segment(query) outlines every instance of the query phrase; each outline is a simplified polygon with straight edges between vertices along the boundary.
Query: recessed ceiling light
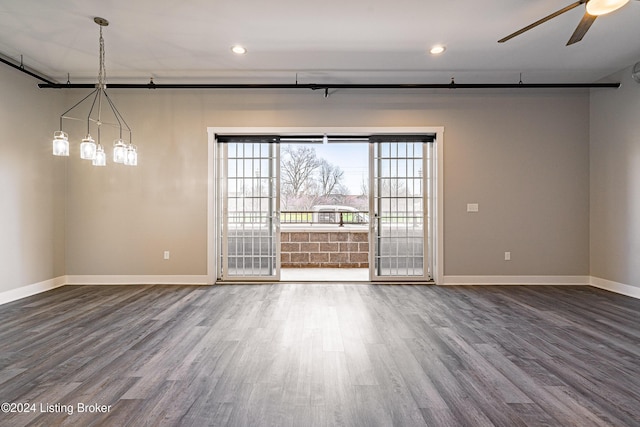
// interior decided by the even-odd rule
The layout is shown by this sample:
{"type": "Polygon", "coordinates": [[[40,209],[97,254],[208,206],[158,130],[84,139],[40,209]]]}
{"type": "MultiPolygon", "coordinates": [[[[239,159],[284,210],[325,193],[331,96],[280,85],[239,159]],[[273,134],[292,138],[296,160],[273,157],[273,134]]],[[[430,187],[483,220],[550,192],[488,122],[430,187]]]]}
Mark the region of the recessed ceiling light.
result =
{"type": "Polygon", "coordinates": [[[239,45],[235,45],[231,47],[232,52],[239,55],[245,54],[248,51],[243,46],[239,45]]]}
{"type": "Polygon", "coordinates": [[[447,48],[441,45],[435,45],[430,49],[430,53],[435,55],[443,53],[446,49],[447,48]]]}

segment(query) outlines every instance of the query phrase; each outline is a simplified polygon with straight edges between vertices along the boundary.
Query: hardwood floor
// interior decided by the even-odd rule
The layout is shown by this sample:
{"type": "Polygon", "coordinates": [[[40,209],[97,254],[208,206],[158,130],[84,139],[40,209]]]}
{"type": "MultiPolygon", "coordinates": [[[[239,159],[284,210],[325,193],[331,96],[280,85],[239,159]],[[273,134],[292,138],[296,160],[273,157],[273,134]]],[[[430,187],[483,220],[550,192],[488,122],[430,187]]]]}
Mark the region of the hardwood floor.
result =
{"type": "Polygon", "coordinates": [[[29,413],[0,413],[0,426],[178,425],[289,426],[640,426],[640,301],[588,287],[447,287],[396,285],[282,284],[278,285],[225,285],[208,287],[166,286],[69,286],[0,306],[0,402],[36,404],[29,413]],[[85,412],[89,408],[108,412],[85,412]]]}

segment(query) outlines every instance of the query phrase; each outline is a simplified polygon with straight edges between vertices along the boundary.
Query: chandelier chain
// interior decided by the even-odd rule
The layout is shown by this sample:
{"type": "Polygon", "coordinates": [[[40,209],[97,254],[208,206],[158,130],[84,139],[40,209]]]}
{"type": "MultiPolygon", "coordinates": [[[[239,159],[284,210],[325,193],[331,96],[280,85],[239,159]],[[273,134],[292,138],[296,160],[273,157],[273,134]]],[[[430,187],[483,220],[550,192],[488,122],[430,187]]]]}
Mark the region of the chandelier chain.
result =
{"type": "Polygon", "coordinates": [[[98,82],[101,87],[104,87],[105,82],[106,78],[105,55],[104,41],[102,31],[102,27],[100,27],[99,48],[99,62],[100,60],[99,69],[98,82]]]}

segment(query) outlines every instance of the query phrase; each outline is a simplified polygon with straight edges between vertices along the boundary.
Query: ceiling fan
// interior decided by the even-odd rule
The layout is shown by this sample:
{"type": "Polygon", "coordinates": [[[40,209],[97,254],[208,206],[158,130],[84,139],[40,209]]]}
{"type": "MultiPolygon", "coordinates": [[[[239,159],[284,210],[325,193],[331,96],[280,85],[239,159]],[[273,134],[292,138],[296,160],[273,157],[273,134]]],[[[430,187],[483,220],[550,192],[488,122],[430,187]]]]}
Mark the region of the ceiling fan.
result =
{"type": "Polygon", "coordinates": [[[627,4],[630,0],[579,0],[509,35],[499,40],[498,43],[503,43],[533,28],[583,4],[586,4],[586,11],[576,29],[567,43],[567,46],[571,45],[580,41],[584,36],[598,16],[604,15],[612,12],[622,7],[627,4]]]}

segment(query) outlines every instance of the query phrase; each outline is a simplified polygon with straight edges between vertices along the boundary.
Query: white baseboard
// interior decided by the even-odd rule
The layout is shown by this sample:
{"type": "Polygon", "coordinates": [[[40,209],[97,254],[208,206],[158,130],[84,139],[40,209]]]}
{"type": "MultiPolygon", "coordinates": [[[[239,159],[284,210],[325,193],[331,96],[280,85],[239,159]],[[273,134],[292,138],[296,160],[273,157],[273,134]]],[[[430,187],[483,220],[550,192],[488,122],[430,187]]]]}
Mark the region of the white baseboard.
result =
{"type": "MultiPolygon", "coordinates": [[[[126,285],[149,284],[184,285],[208,285],[212,283],[212,279],[206,275],[71,275],[69,276],[60,276],[56,278],[2,292],[0,292],[0,305],[60,287],[66,285],[126,285]]],[[[640,287],[625,284],[591,276],[444,276],[444,281],[439,284],[446,285],[590,285],[602,289],[635,298],[640,299],[640,287]]]]}
{"type": "Polygon", "coordinates": [[[55,278],[9,290],[8,291],[0,292],[0,305],[4,304],[37,294],[66,285],[66,276],[60,276],[55,278]]]}
{"type": "Polygon", "coordinates": [[[616,293],[635,298],[640,299],[640,287],[625,284],[591,276],[445,276],[442,285],[589,285],[616,293]]]}
{"type": "Polygon", "coordinates": [[[207,285],[212,283],[211,279],[206,275],[68,275],[66,284],[71,285],[135,285],[144,284],[153,285],[157,284],[176,285],[207,285]]]}
{"type": "Polygon", "coordinates": [[[590,280],[589,276],[445,276],[443,284],[446,285],[590,285],[590,280]]]}
{"type": "Polygon", "coordinates": [[[6,291],[0,293],[0,305],[4,304],[66,285],[135,285],[144,284],[153,285],[157,284],[170,285],[210,285],[215,281],[206,275],[67,275],[29,285],[24,286],[6,291]]]}
{"type": "Polygon", "coordinates": [[[595,287],[613,292],[635,298],[640,299],[640,287],[633,286],[600,278],[591,276],[591,285],[595,287]]]}

